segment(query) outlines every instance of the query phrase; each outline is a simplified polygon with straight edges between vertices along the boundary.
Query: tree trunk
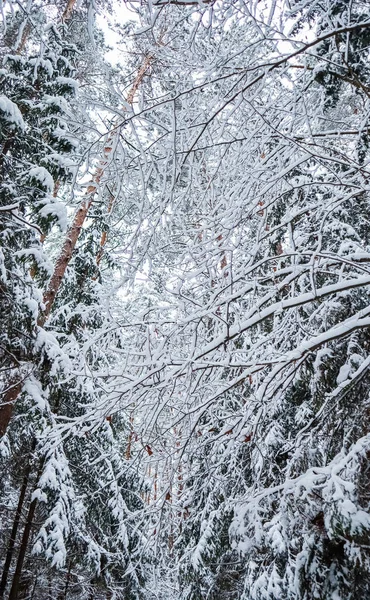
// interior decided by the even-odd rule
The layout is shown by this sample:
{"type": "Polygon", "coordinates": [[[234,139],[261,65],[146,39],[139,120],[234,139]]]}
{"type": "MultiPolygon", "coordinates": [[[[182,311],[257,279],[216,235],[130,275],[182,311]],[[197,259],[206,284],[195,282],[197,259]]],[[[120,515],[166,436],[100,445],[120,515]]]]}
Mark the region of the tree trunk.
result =
{"type": "Polygon", "coordinates": [[[72,566],[72,561],[69,562],[68,570],[66,576],[66,581],[63,598],[65,600],[67,600],[67,596],[70,582],[70,577],[72,566]]]}
{"type": "MultiPolygon", "coordinates": [[[[131,89],[128,94],[126,102],[130,105],[132,105],[137,91],[143,78],[153,59],[152,55],[148,55],[144,60],[131,89]]],[[[104,249],[108,238],[108,234],[106,230],[102,233],[101,237],[99,250],[96,258],[96,262],[97,266],[99,266],[104,253],[104,249]]],[[[111,192],[109,199],[107,210],[108,217],[111,213],[114,205],[115,197],[111,192]]]]}
{"type": "Polygon", "coordinates": [[[73,9],[76,3],[76,0],[68,0],[67,4],[63,13],[61,20],[63,23],[68,20],[70,19],[73,9]]]}
{"type": "MultiPolygon", "coordinates": [[[[3,394],[3,400],[0,406],[0,438],[6,433],[8,425],[12,415],[14,402],[16,401],[19,396],[21,392],[23,383],[21,379],[17,381],[11,381],[8,385],[8,387],[3,394]]],[[[21,377],[19,374],[19,378],[21,377]]]]}
{"type": "Polygon", "coordinates": [[[31,25],[29,21],[26,24],[22,33],[21,39],[19,44],[16,50],[16,54],[21,54],[23,51],[26,45],[29,36],[31,32],[31,25]]]}
{"type": "Polygon", "coordinates": [[[96,189],[96,185],[91,185],[88,189],[87,196],[80,206],[75,216],[72,224],[68,232],[60,254],[58,258],[51,278],[49,282],[48,287],[43,297],[43,302],[45,306],[44,310],[40,315],[38,319],[38,325],[42,327],[49,316],[57,294],[65,274],[66,269],[70,261],[78,239],[93,199],[96,189]]]}
{"type": "MultiPolygon", "coordinates": [[[[3,598],[7,585],[8,576],[13,556],[16,539],[24,502],[29,480],[29,478],[31,471],[31,462],[29,459],[26,471],[23,478],[17,507],[10,536],[9,543],[4,565],[2,577],[0,583],[0,598],[3,598]]],[[[36,445],[35,439],[31,449],[31,454],[34,450],[36,445]]]]}
{"type": "MultiPolygon", "coordinates": [[[[19,592],[22,572],[30,535],[37,503],[37,498],[31,501],[29,508],[21,542],[16,568],[13,578],[12,585],[9,596],[9,600],[17,600],[19,592]]],[[[44,463],[42,459],[36,478],[37,483],[41,475],[44,463]]]]}
{"type": "Polygon", "coordinates": [[[31,503],[29,509],[27,517],[27,521],[25,527],[22,538],[20,550],[14,575],[12,585],[9,596],[9,600],[17,600],[19,591],[22,571],[30,534],[35,511],[37,503],[35,498],[31,503]]]}

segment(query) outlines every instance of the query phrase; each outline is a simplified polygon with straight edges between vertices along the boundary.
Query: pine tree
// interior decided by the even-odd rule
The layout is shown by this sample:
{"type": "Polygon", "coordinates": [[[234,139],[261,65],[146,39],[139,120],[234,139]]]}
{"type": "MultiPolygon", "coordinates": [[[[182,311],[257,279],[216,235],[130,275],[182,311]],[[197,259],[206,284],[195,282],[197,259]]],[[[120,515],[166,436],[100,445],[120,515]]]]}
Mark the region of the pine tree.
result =
{"type": "MultiPolygon", "coordinates": [[[[35,51],[29,55],[6,54],[1,74],[3,94],[1,103],[2,137],[2,149],[1,200],[4,216],[1,229],[3,266],[2,271],[2,361],[5,376],[3,380],[5,395],[13,401],[19,392],[19,385],[29,377],[33,362],[35,368],[40,361],[40,339],[36,330],[38,307],[41,300],[40,287],[48,276],[50,262],[42,247],[42,241],[55,223],[65,229],[66,209],[57,196],[60,186],[71,178],[73,162],[70,157],[77,144],[74,133],[68,130],[66,123],[69,117],[68,99],[75,95],[74,64],[75,50],[73,46],[65,42],[57,28],[45,28],[45,14],[35,10],[33,17],[35,51]]],[[[24,444],[26,467],[21,475],[18,508],[15,514],[1,584],[1,594],[5,590],[17,535],[21,526],[20,516],[28,499],[38,467],[35,455],[34,428],[31,420],[25,428],[21,425],[19,438],[6,435],[2,438],[2,445],[7,456],[7,484],[17,484],[19,476],[16,472],[20,443],[24,444]]],[[[12,410],[12,403],[1,405],[1,423],[6,423],[12,410]]],[[[9,529],[7,525],[4,529],[6,549],[9,529]]],[[[22,40],[22,51],[26,40],[26,34],[22,40]]],[[[2,426],[2,435],[7,432],[2,426]]],[[[16,587],[21,583],[19,577],[16,587]]]]}

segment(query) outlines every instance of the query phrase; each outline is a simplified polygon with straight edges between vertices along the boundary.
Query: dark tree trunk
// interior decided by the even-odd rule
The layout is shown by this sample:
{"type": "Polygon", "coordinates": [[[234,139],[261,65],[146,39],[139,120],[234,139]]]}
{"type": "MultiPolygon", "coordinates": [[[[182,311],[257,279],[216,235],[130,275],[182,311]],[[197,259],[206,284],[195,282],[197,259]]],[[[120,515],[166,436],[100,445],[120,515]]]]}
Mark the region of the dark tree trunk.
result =
{"type": "MultiPolygon", "coordinates": [[[[6,555],[2,576],[0,583],[0,598],[3,598],[6,590],[10,567],[12,562],[15,544],[21,516],[28,485],[30,473],[31,473],[31,462],[30,459],[25,473],[23,479],[20,491],[18,503],[10,536],[8,548],[6,555]]],[[[35,448],[35,441],[31,450],[32,452],[35,448]]]]}
{"type": "MultiPolygon", "coordinates": [[[[18,600],[18,597],[20,589],[21,577],[31,531],[36,508],[37,506],[37,499],[31,500],[31,502],[29,507],[20,547],[17,563],[8,600],[18,600]]],[[[44,460],[42,460],[36,478],[36,485],[41,475],[44,464],[44,460]]]]}
{"type": "Polygon", "coordinates": [[[29,538],[31,530],[37,502],[35,498],[31,503],[29,509],[26,523],[22,538],[21,545],[18,557],[16,568],[13,579],[12,585],[9,596],[9,600],[17,600],[20,587],[21,578],[23,567],[25,557],[28,545],[29,538]]]}
{"type": "Polygon", "coordinates": [[[20,394],[22,389],[23,382],[20,375],[18,381],[11,381],[8,386],[8,389],[3,392],[3,396],[2,400],[0,404],[0,438],[6,433],[13,411],[13,407],[14,403],[20,394]]]}

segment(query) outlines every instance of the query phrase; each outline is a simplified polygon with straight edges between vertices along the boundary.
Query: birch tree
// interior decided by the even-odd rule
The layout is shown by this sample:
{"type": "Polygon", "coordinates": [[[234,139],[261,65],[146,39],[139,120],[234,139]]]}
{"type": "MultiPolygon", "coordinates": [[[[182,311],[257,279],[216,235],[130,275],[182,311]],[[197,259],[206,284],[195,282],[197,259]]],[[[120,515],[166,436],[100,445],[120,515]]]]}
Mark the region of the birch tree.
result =
{"type": "MultiPolygon", "coordinates": [[[[366,230],[368,181],[367,166],[368,120],[367,44],[369,27],[367,2],[303,3],[269,10],[254,3],[228,3],[206,6],[169,3],[148,13],[146,40],[166,22],[166,34],[157,55],[161,69],[151,74],[151,89],[133,119],[141,148],[130,172],[130,184],[142,193],[129,268],[144,270],[151,289],[161,291],[161,304],[148,303],[125,327],[132,331],[126,357],[126,367],[113,386],[114,407],[136,406],[139,422],[155,456],[164,457],[163,441],[180,426],[185,434],[180,451],[172,445],[172,486],[181,463],[195,508],[188,520],[178,511],[178,565],[189,565],[184,597],[203,597],[212,582],[212,594],[220,593],[220,579],[229,577],[235,549],[236,581],[230,592],[245,598],[304,597],[366,593],[368,588],[366,536],[368,521],[363,479],[367,442],[364,418],[367,409],[368,243],[366,230]],[[196,572],[206,577],[199,591],[196,572]]],[[[166,490],[164,483],[160,503],[166,515],[166,490]]]]}

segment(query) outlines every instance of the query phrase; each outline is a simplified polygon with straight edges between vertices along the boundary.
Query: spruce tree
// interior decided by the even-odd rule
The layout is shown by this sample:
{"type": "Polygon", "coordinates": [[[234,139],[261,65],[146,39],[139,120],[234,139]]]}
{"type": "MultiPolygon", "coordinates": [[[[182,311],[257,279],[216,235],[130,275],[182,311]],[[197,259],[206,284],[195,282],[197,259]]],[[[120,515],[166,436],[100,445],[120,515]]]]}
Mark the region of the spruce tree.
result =
{"type": "MultiPolygon", "coordinates": [[[[73,99],[77,87],[76,76],[85,56],[79,53],[74,23],[55,25],[46,24],[46,13],[39,11],[29,17],[33,27],[22,49],[26,55],[6,55],[2,74],[7,93],[1,104],[4,127],[3,159],[6,164],[2,184],[5,211],[12,225],[3,230],[6,243],[3,276],[18,284],[14,289],[10,287],[8,304],[23,317],[15,320],[15,312],[8,321],[10,332],[3,329],[9,348],[3,349],[12,370],[5,383],[5,396],[10,403],[3,405],[4,424],[2,443],[8,462],[3,474],[3,498],[8,484],[14,490],[8,507],[13,519],[4,530],[4,566],[1,593],[9,593],[10,598],[21,598],[31,587],[33,596],[43,598],[50,593],[51,584],[58,594],[69,593],[82,598],[95,594],[115,593],[135,598],[140,595],[141,569],[141,535],[133,524],[135,511],[140,507],[140,478],[121,462],[116,448],[119,439],[126,441],[128,433],[119,427],[113,429],[102,414],[97,418],[105,424],[102,428],[94,426],[84,445],[77,431],[79,444],[64,440],[59,433],[60,419],[85,421],[84,412],[99,401],[101,395],[83,374],[88,369],[98,368],[101,360],[98,348],[84,354],[83,347],[104,323],[98,303],[100,286],[96,279],[98,245],[93,242],[96,226],[93,219],[82,236],[49,323],[39,317],[44,309],[42,293],[52,272],[52,263],[41,245],[57,220],[66,229],[66,210],[56,197],[68,198],[66,183],[71,180],[78,159],[76,133],[78,111],[73,99]],[[81,475],[81,465],[88,457],[95,462],[96,469],[81,475]],[[24,453],[25,463],[17,474],[21,448],[24,453]],[[14,388],[14,398],[7,395],[7,385],[14,388]],[[102,492],[104,499],[98,506],[93,497],[100,498],[102,492]],[[10,430],[7,425],[13,412],[10,430]],[[81,446],[85,453],[81,462],[81,446]],[[29,289],[29,294],[20,291],[29,289]]],[[[46,239],[46,251],[54,251],[53,242],[46,239]]],[[[83,139],[82,129],[87,116],[80,123],[79,137],[83,139]]],[[[83,9],[76,19],[88,17],[83,9]]],[[[80,21],[76,29],[83,31],[80,21]]]]}

